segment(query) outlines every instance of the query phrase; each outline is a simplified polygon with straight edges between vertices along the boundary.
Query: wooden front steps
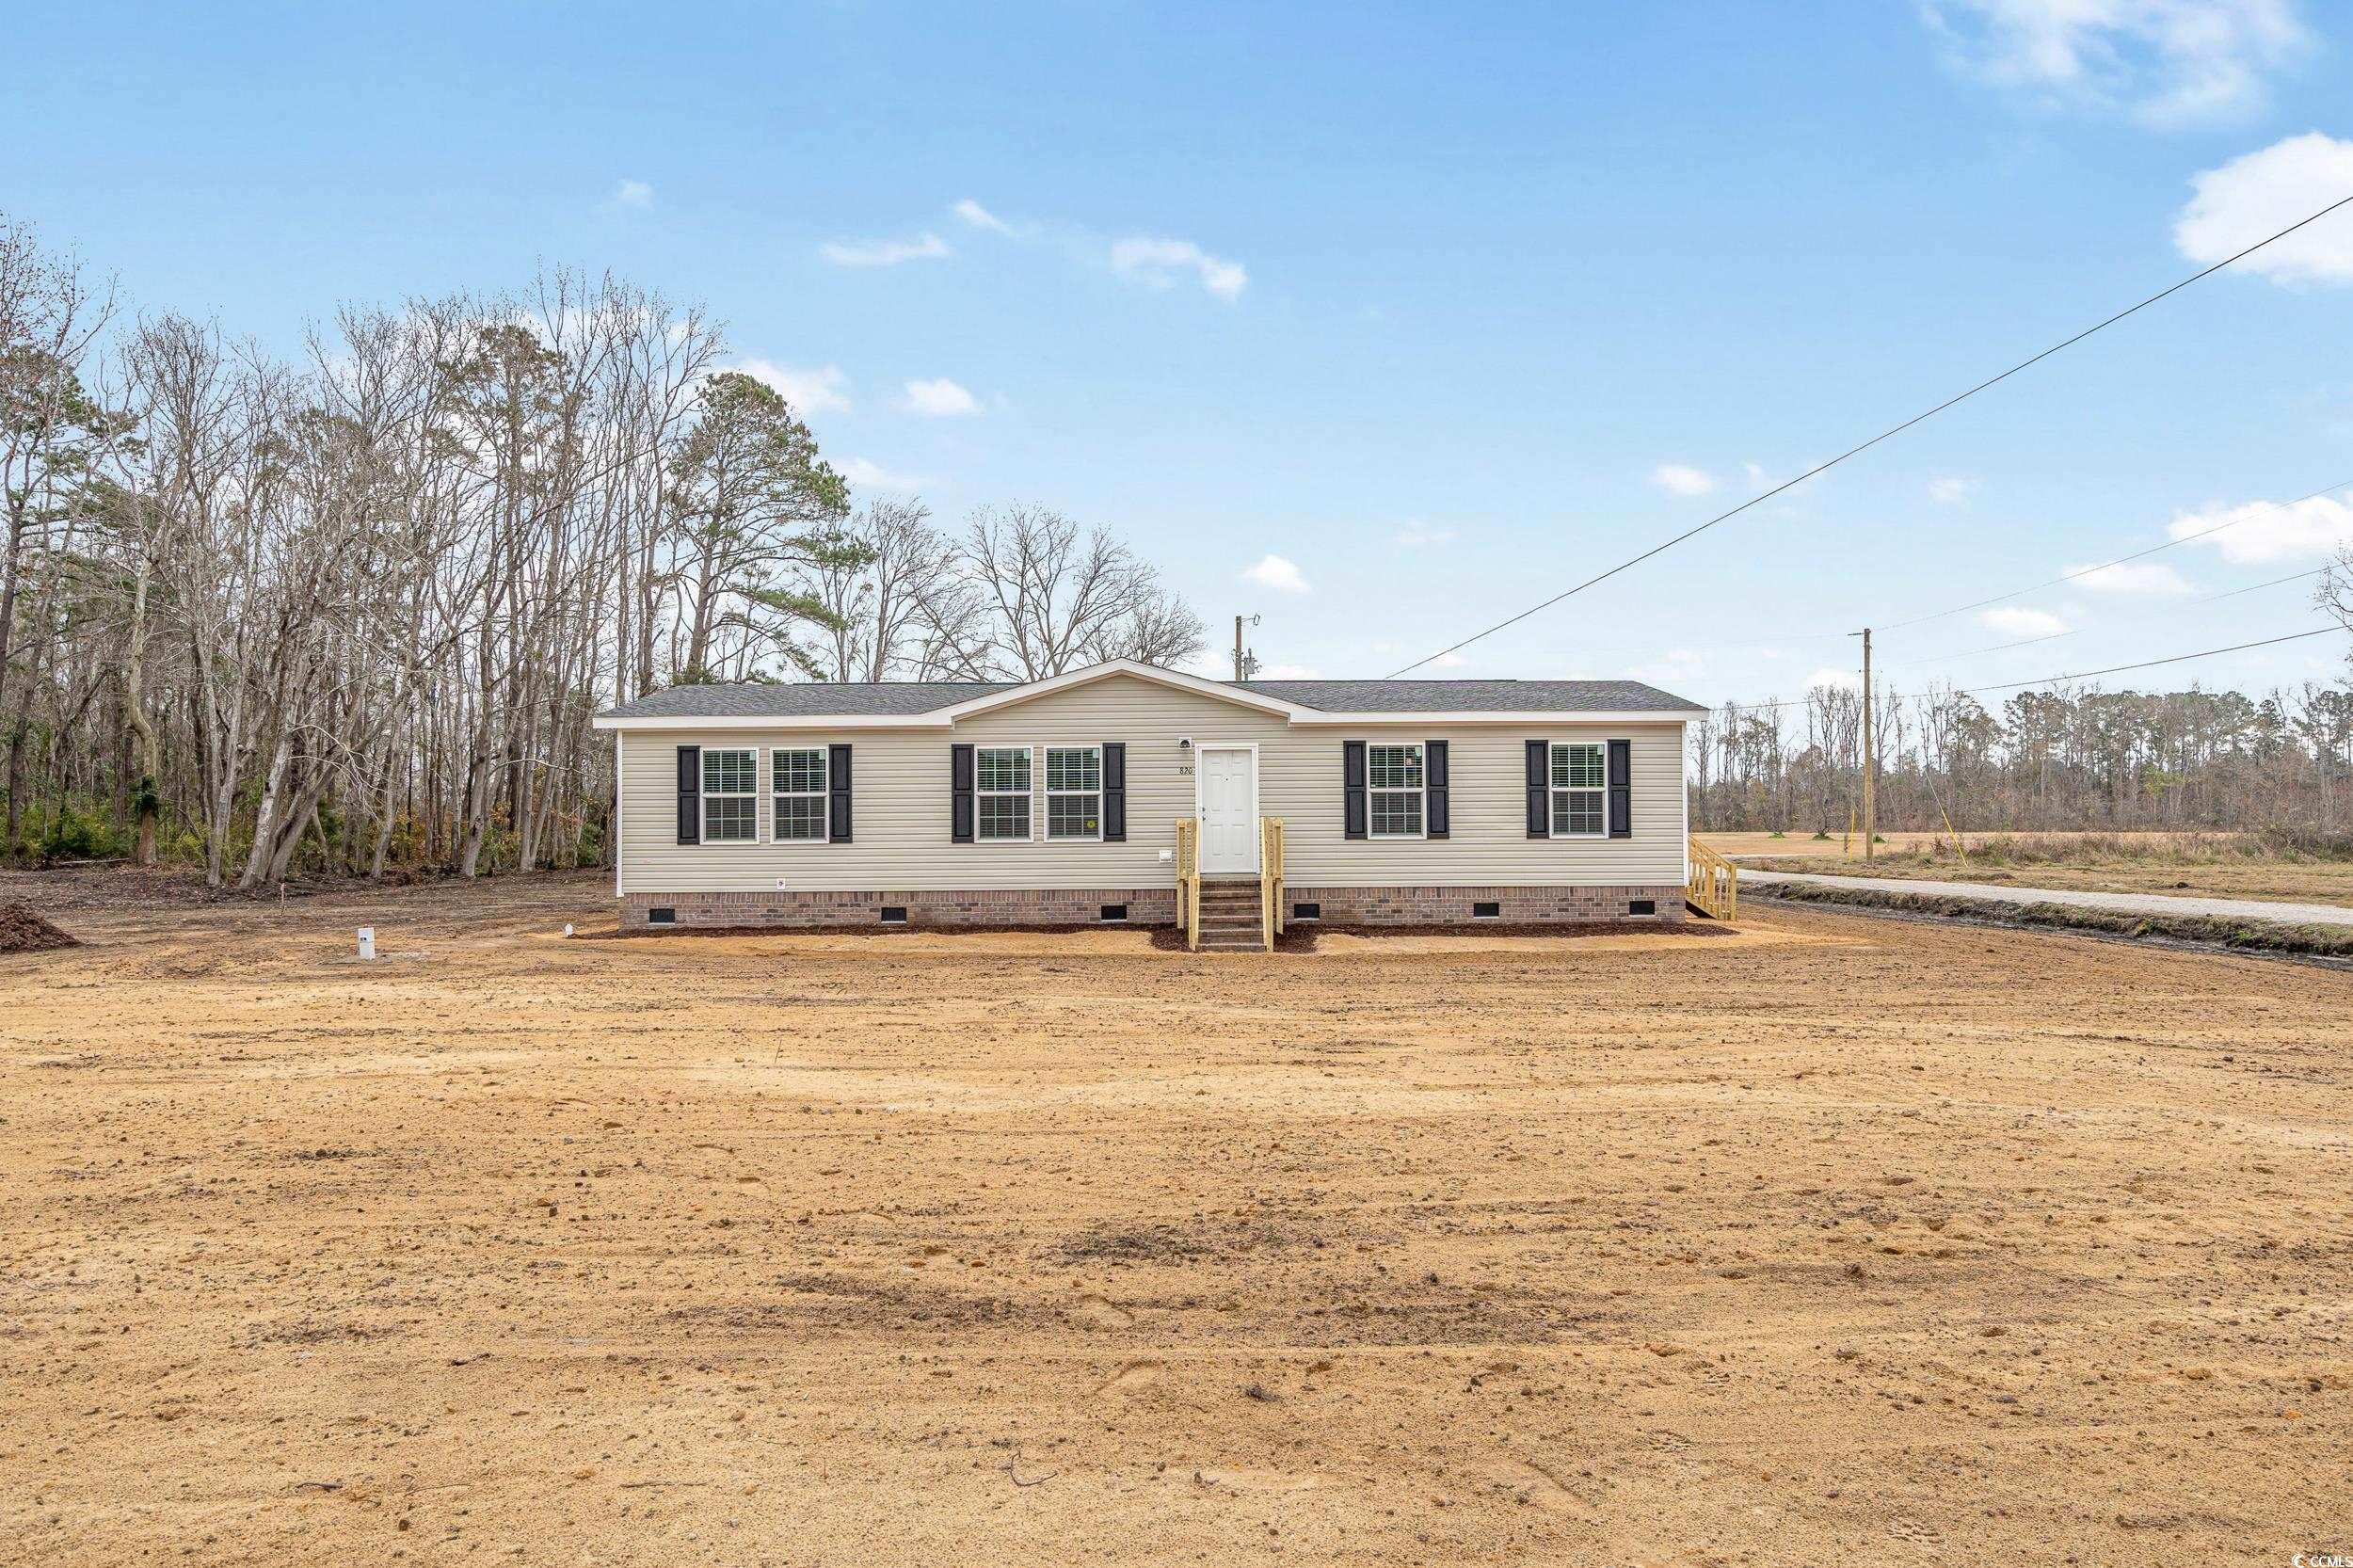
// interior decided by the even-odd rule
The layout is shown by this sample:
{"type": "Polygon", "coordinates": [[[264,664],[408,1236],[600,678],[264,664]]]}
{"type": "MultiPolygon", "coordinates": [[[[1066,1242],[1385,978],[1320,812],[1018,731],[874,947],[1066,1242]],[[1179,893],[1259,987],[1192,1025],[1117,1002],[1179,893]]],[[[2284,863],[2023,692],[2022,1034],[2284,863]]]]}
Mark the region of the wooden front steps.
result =
{"type": "Polygon", "coordinates": [[[1203,878],[1199,884],[1199,949],[1203,951],[1258,951],[1268,946],[1263,921],[1263,888],[1260,877],[1203,878]]]}
{"type": "Polygon", "coordinates": [[[1736,863],[1693,839],[1687,840],[1687,906],[1714,920],[1730,921],[1738,918],[1738,869],[1736,863]]]}
{"type": "Polygon", "coordinates": [[[1259,874],[1204,877],[1199,865],[1200,824],[1194,817],[1179,818],[1176,824],[1176,860],[1178,926],[1192,951],[1273,951],[1285,926],[1284,819],[1261,816],[1258,821],[1259,874]]]}

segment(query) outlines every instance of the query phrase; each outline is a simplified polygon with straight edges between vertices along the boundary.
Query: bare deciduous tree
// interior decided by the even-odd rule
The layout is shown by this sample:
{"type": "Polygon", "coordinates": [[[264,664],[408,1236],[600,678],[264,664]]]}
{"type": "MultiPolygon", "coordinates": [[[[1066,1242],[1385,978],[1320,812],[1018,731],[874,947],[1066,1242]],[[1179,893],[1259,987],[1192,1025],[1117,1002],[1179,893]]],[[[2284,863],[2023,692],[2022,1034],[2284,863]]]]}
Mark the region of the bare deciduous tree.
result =
{"type": "Polygon", "coordinates": [[[900,679],[932,669],[1043,671],[1116,653],[1165,662],[1198,648],[1198,624],[1121,545],[1027,508],[950,541],[917,503],[877,502],[859,513],[795,410],[754,376],[721,371],[722,335],[702,314],[617,280],[552,270],[520,292],[342,310],[289,364],[189,317],[157,314],[106,336],[112,299],[22,229],[0,220],[0,462],[8,531],[0,560],[0,725],[8,750],[6,853],[71,856],[122,845],[143,865],[168,856],[200,863],[213,886],[428,867],[467,874],[591,863],[609,853],[612,755],[589,726],[601,704],[688,680],[900,679]]]}
{"type": "Polygon", "coordinates": [[[1059,512],[1025,504],[976,509],[957,545],[957,580],[936,590],[926,600],[923,663],[933,679],[978,680],[1037,680],[1113,656],[1169,665],[1197,654],[1205,644],[1202,625],[1187,605],[1160,584],[1157,571],[1102,528],[1086,529],[1059,512]]]}

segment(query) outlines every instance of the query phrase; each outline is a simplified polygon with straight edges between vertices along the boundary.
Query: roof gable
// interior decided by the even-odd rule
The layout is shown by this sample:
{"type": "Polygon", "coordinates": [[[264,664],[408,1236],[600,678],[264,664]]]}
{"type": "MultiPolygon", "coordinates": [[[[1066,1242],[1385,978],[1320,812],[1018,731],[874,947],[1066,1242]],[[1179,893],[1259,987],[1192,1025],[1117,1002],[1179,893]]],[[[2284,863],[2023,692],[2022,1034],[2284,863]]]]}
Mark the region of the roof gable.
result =
{"type": "Polygon", "coordinates": [[[1291,718],[1305,711],[1302,704],[1243,687],[1128,660],[1114,660],[1028,683],[1010,686],[974,696],[945,708],[931,716],[955,722],[1122,676],[1214,699],[1255,712],[1291,718]]]}

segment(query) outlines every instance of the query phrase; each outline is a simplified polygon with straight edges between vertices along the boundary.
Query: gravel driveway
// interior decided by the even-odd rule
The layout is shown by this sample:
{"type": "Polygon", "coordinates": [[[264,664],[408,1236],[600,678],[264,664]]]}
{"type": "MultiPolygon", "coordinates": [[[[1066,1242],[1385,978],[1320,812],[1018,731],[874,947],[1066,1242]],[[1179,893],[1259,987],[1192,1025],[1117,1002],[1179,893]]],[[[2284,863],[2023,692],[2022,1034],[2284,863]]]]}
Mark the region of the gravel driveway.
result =
{"type": "Polygon", "coordinates": [[[1741,881],[1766,887],[1783,883],[1854,888],[1927,896],[1967,898],[2013,904],[2046,904],[2089,907],[2127,913],[2258,920],[2281,922],[2353,926],[2353,908],[2331,904],[2201,897],[2053,889],[1960,882],[1765,872],[1742,869],[1741,881]]]}

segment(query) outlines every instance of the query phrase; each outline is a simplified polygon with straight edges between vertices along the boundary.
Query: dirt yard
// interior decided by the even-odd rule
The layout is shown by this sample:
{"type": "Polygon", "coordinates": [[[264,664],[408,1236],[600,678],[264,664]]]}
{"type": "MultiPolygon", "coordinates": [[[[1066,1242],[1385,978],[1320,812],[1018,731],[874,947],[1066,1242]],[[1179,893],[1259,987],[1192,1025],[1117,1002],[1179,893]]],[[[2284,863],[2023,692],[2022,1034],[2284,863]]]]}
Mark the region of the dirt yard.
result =
{"type": "Polygon", "coordinates": [[[1211,957],[1155,952],[1144,936],[561,938],[561,922],[610,924],[610,900],[584,881],[188,908],[72,895],[0,879],[90,946],[0,958],[0,1537],[19,1562],[697,1564],[1263,1563],[2287,1563],[2294,1552],[2352,1551],[2353,976],[2280,963],[1776,908],[1731,936],[1325,940],[1315,953],[1211,957]],[[384,956],[353,956],[362,920],[384,956]]]}

